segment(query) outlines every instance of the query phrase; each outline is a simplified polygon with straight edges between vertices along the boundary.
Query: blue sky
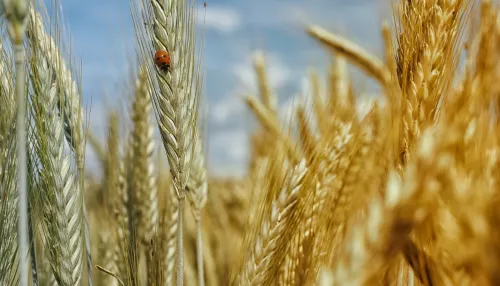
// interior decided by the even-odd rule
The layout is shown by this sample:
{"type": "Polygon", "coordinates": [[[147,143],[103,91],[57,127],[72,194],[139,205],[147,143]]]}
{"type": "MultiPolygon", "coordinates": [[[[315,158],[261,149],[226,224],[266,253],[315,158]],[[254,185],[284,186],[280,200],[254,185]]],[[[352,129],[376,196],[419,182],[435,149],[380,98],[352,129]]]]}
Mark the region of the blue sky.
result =
{"type": "MultiPolygon", "coordinates": [[[[321,72],[325,71],[328,63],[328,54],[305,34],[302,28],[304,24],[313,23],[350,38],[376,54],[381,54],[380,25],[383,20],[392,21],[389,5],[390,0],[207,0],[205,33],[204,68],[206,72],[205,85],[205,95],[208,106],[207,125],[209,168],[211,173],[217,175],[238,175],[244,172],[248,155],[248,133],[255,125],[254,119],[240,100],[241,95],[255,91],[255,80],[252,65],[252,52],[257,49],[265,51],[271,83],[279,97],[281,111],[285,110],[295,96],[299,96],[308,67],[315,67],[321,72]]],[[[131,64],[135,57],[135,38],[128,0],[60,0],[66,25],[71,34],[73,56],[81,60],[84,102],[92,108],[90,126],[103,139],[106,125],[106,112],[113,108],[121,110],[125,107],[119,102],[125,100],[131,64]]],[[[358,73],[353,73],[362,90],[369,89],[367,79],[358,73]]],[[[89,148],[89,162],[92,166],[94,156],[89,148]]]]}

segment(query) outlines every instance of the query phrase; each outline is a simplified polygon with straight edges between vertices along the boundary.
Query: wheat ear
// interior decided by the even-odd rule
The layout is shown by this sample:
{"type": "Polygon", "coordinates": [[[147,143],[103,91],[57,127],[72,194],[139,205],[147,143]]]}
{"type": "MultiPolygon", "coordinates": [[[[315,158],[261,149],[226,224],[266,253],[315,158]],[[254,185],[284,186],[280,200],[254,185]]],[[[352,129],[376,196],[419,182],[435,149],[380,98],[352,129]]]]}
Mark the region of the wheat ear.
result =
{"type": "Polygon", "coordinates": [[[290,217],[293,213],[293,209],[297,202],[299,191],[301,189],[306,170],[305,162],[303,161],[292,170],[287,176],[284,181],[279,194],[275,201],[273,201],[269,218],[264,221],[263,225],[254,242],[250,256],[245,264],[239,277],[239,285],[267,285],[272,277],[268,272],[272,269],[270,265],[273,261],[273,257],[275,254],[277,244],[284,231],[290,217]]]}
{"type": "MultiPolygon", "coordinates": [[[[30,28],[28,32],[36,36],[36,40],[40,42],[40,50],[48,60],[49,68],[53,70],[57,74],[56,81],[57,81],[58,93],[61,93],[57,106],[60,114],[64,120],[65,137],[71,149],[76,161],[77,168],[76,177],[76,181],[80,190],[84,190],[84,180],[83,175],[85,171],[85,143],[83,120],[83,112],[81,106],[81,97],[75,81],[73,80],[71,71],[66,67],[66,63],[52,37],[46,33],[41,18],[35,10],[31,9],[30,13],[32,18],[38,18],[30,28]]],[[[90,240],[87,215],[84,198],[83,194],[76,203],[81,205],[82,220],[84,231],[84,245],[85,249],[88,280],[89,285],[93,285],[90,240]]]]}
{"type": "Polygon", "coordinates": [[[27,144],[26,135],[26,109],[25,86],[26,82],[25,57],[25,50],[23,44],[27,23],[29,8],[29,0],[0,0],[0,11],[6,16],[9,36],[13,44],[16,72],[15,88],[17,108],[16,130],[17,148],[17,168],[19,216],[18,225],[19,256],[20,286],[28,286],[28,264],[26,260],[28,257],[28,207],[27,184],[27,152],[26,148],[27,144]]]}
{"type": "Polygon", "coordinates": [[[383,84],[387,84],[389,76],[388,71],[385,65],[381,60],[370,54],[357,45],[346,39],[328,32],[322,28],[315,26],[311,26],[306,30],[309,34],[327,47],[349,59],[368,74],[376,79],[383,84]]]}
{"type": "Polygon", "coordinates": [[[451,84],[460,55],[457,48],[471,5],[469,0],[462,0],[454,1],[446,0],[444,1],[401,1],[399,8],[398,43],[396,58],[399,81],[403,94],[403,108],[401,149],[404,153],[403,164],[410,160],[410,154],[422,128],[427,124],[432,123],[438,111],[438,104],[451,84]]]}
{"type": "Polygon", "coordinates": [[[118,242],[114,248],[114,260],[117,270],[117,275],[123,279],[128,276],[127,269],[127,263],[128,243],[130,235],[129,229],[127,205],[128,200],[127,191],[127,182],[124,177],[124,167],[121,161],[119,149],[118,118],[115,112],[109,113],[107,137],[107,151],[106,170],[106,186],[105,205],[112,210],[111,215],[111,219],[116,222],[112,225],[118,242]],[[109,196],[111,199],[107,201],[109,196]]]}
{"type": "Polygon", "coordinates": [[[136,28],[138,28],[138,22],[152,23],[148,32],[138,31],[139,42],[142,48],[143,60],[148,68],[148,77],[152,85],[152,96],[158,124],[169,164],[178,201],[179,211],[178,219],[177,258],[177,285],[183,285],[183,261],[184,257],[183,244],[183,212],[185,205],[186,187],[188,182],[192,155],[196,140],[196,131],[199,100],[198,88],[199,70],[195,68],[197,59],[195,54],[196,40],[195,28],[196,24],[195,1],[191,0],[185,1],[176,0],[172,1],[150,0],[143,0],[144,7],[149,10],[142,14],[147,18],[142,21],[136,18],[136,28]],[[166,70],[153,65],[153,53],[157,50],[167,51],[171,57],[170,67],[166,70]]]}
{"type": "Polygon", "coordinates": [[[208,186],[202,141],[198,139],[195,147],[190,175],[190,181],[188,185],[190,190],[187,194],[191,204],[196,224],[196,256],[198,275],[198,285],[203,286],[204,284],[203,248],[201,212],[207,200],[207,192],[208,186]]]}
{"type": "Polygon", "coordinates": [[[14,85],[10,60],[0,40],[0,78],[1,82],[0,87],[0,196],[2,199],[0,202],[0,235],[3,239],[0,245],[0,285],[10,285],[14,283],[12,275],[13,270],[18,269],[11,265],[17,253],[17,234],[16,230],[18,222],[17,212],[18,203],[17,182],[16,178],[17,172],[17,164],[15,123],[14,85]]]}
{"type": "Polygon", "coordinates": [[[275,95],[272,91],[268,78],[265,63],[265,59],[263,51],[256,51],[254,54],[254,68],[256,73],[258,86],[259,86],[259,93],[263,104],[269,111],[273,116],[276,121],[277,119],[277,99],[275,95]]]}
{"type": "Polygon", "coordinates": [[[132,170],[131,188],[136,192],[139,199],[140,226],[139,232],[141,241],[145,245],[149,245],[155,233],[158,220],[158,203],[155,172],[153,155],[155,147],[154,140],[154,130],[151,118],[151,100],[146,79],[145,70],[141,68],[136,85],[136,90],[134,100],[132,104],[132,111],[131,115],[133,123],[133,128],[131,136],[132,170]]]}
{"type": "Polygon", "coordinates": [[[32,72],[31,76],[34,93],[32,98],[36,129],[36,150],[42,167],[41,175],[43,187],[46,191],[42,196],[43,212],[46,220],[45,229],[46,245],[49,249],[49,260],[57,282],[62,285],[76,285],[80,283],[82,277],[83,231],[82,227],[81,192],[80,186],[76,181],[75,171],[71,167],[70,157],[64,151],[64,123],[58,112],[58,104],[62,101],[54,77],[59,75],[50,68],[49,60],[41,48],[46,42],[38,41],[38,31],[36,22],[41,21],[39,17],[32,16],[30,23],[30,29],[33,33],[30,37],[30,42],[32,49],[32,72]]]}
{"type": "MultiPolygon", "coordinates": [[[[131,117],[133,125],[130,137],[131,167],[131,174],[130,185],[132,192],[136,193],[137,200],[138,220],[138,237],[142,245],[145,249],[149,248],[152,240],[155,236],[158,220],[158,192],[156,184],[156,180],[154,162],[155,143],[154,142],[154,127],[152,123],[151,102],[150,94],[144,68],[140,68],[136,83],[136,88],[132,106],[131,117]]],[[[151,255],[147,255],[146,265],[148,273],[152,274],[154,266],[151,255]]],[[[152,284],[153,275],[148,275],[148,284],[152,284]]]]}
{"type": "Polygon", "coordinates": [[[440,185],[432,181],[437,176],[433,167],[436,146],[432,133],[428,132],[422,138],[418,153],[417,160],[406,170],[404,179],[402,183],[397,173],[392,173],[389,178],[385,198],[376,193],[368,207],[366,217],[354,224],[348,233],[343,247],[343,251],[340,255],[334,272],[336,285],[357,285],[376,282],[379,277],[379,271],[400,252],[409,238],[409,234],[415,225],[419,224],[433,209],[432,199],[440,185]],[[417,201],[421,202],[415,205],[417,201]]]}
{"type": "Polygon", "coordinates": [[[295,146],[291,138],[282,133],[282,131],[278,123],[275,119],[274,114],[267,108],[256,98],[252,96],[245,96],[244,99],[247,105],[253,112],[256,116],[263,128],[278,140],[283,146],[286,151],[290,161],[297,163],[300,161],[301,155],[299,150],[295,148],[295,146]]]}
{"type": "Polygon", "coordinates": [[[165,256],[163,262],[164,276],[163,274],[164,285],[173,285],[174,277],[174,270],[176,251],[177,253],[176,244],[176,236],[178,225],[178,214],[179,216],[178,202],[175,197],[174,199],[175,193],[171,186],[167,197],[168,199],[168,203],[167,207],[163,209],[161,217],[161,236],[163,244],[162,248],[165,256]]]}

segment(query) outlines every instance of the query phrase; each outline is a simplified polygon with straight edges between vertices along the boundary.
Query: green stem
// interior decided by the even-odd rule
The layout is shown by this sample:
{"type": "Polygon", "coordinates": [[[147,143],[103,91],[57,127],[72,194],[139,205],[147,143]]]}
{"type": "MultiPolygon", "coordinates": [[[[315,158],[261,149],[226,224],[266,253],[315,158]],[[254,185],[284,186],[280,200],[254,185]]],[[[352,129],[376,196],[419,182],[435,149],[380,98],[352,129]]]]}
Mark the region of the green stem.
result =
{"type": "Polygon", "coordinates": [[[16,131],[17,135],[18,181],[19,203],[18,240],[19,238],[19,256],[20,286],[28,286],[28,278],[29,266],[27,262],[28,256],[28,226],[27,189],[27,169],[26,138],[26,109],[25,86],[25,64],[24,66],[25,52],[24,48],[22,44],[14,44],[14,52],[16,71],[16,83],[15,87],[17,106],[17,114],[16,131]]]}

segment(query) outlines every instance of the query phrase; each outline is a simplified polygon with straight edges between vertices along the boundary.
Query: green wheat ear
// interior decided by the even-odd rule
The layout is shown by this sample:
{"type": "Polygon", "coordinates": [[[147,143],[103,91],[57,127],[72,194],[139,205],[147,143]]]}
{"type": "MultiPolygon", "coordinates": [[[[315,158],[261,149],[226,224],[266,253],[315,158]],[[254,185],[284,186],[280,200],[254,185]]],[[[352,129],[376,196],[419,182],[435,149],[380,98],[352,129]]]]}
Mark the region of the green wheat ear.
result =
{"type": "Polygon", "coordinates": [[[179,204],[177,248],[179,252],[177,262],[177,285],[184,285],[184,265],[183,228],[185,201],[190,174],[192,160],[197,138],[197,124],[198,117],[200,80],[199,65],[200,60],[196,56],[196,1],[192,0],[185,1],[137,0],[135,9],[133,13],[137,36],[140,47],[140,62],[146,66],[146,77],[149,83],[152,94],[152,99],[157,121],[173,179],[174,187],[179,204]],[[157,68],[152,57],[157,50],[163,50],[171,54],[171,66],[167,71],[157,68]],[[142,23],[153,23],[145,27],[142,23]]]}
{"type": "Polygon", "coordinates": [[[45,239],[49,261],[56,280],[60,285],[75,285],[83,281],[83,256],[86,255],[87,271],[87,281],[91,286],[93,282],[92,273],[89,234],[83,196],[84,184],[83,176],[84,170],[84,151],[85,143],[83,134],[82,113],[80,102],[80,96],[76,85],[56,42],[45,30],[42,17],[33,8],[30,12],[30,20],[28,28],[29,43],[31,59],[31,71],[30,75],[32,86],[30,91],[35,130],[35,138],[34,147],[40,166],[40,183],[45,192],[39,196],[42,204],[42,214],[44,218],[43,233],[45,239]],[[65,148],[66,142],[69,146],[70,153],[65,148]]]}

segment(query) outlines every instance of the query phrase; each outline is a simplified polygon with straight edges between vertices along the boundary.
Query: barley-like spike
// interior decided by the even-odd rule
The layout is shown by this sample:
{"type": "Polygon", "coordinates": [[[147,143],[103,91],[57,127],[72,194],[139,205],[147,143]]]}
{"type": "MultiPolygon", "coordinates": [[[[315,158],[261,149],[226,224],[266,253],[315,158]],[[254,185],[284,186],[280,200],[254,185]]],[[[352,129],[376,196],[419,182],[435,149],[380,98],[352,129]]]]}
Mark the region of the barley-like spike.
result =
{"type": "Polygon", "coordinates": [[[41,18],[32,13],[29,30],[31,31],[30,43],[33,57],[32,62],[33,72],[31,76],[34,93],[32,98],[37,140],[36,150],[42,167],[41,173],[42,183],[46,193],[42,198],[44,216],[47,222],[44,226],[47,245],[50,245],[49,258],[56,280],[62,285],[75,285],[81,282],[82,274],[83,234],[82,213],[82,199],[81,186],[76,180],[76,172],[72,170],[70,158],[64,151],[64,123],[58,112],[58,105],[63,99],[59,98],[57,84],[54,80],[55,72],[50,66],[49,57],[43,52],[48,47],[40,48],[48,43],[44,41],[39,41],[38,32],[42,29],[41,18]]]}
{"type": "MultiPolygon", "coordinates": [[[[65,137],[73,152],[76,161],[77,169],[75,173],[75,184],[79,184],[78,189],[83,190],[84,186],[83,182],[85,147],[83,132],[82,115],[80,100],[80,96],[77,91],[76,84],[72,79],[71,72],[67,69],[66,64],[61,54],[52,37],[45,32],[42,19],[38,13],[33,9],[31,9],[31,19],[28,34],[32,41],[39,41],[38,47],[39,51],[47,60],[48,68],[52,70],[55,75],[59,95],[57,98],[58,102],[57,107],[60,115],[64,120],[65,137]]],[[[92,272],[90,242],[89,232],[84,200],[84,196],[79,196],[78,200],[74,203],[81,206],[77,208],[82,212],[79,216],[83,225],[84,233],[84,239],[88,279],[89,284],[93,285],[92,272]]]]}
{"type": "Polygon", "coordinates": [[[179,203],[178,227],[177,231],[178,235],[177,276],[177,285],[181,286],[184,282],[183,274],[184,270],[183,229],[183,209],[191,165],[192,154],[195,147],[199,100],[199,63],[196,56],[196,13],[194,0],[181,1],[143,0],[137,0],[146,11],[142,11],[143,18],[139,19],[137,10],[134,19],[138,39],[141,49],[142,62],[148,67],[147,77],[151,85],[154,110],[173,179],[174,187],[179,203]],[[151,58],[156,50],[163,50],[170,54],[171,58],[170,66],[166,69],[153,66],[151,58]],[[144,30],[142,23],[153,23],[144,30]]]}
{"type": "Polygon", "coordinates": [[[191,204],[196,215],[200,215],[199,213],[205,204],[207,199],[207,190],[208,186],[206,169],[205,164],[204,152],[202,141],[198,137],[195,148],[192,161],[192,165],[190,175],[188,198],[191,204]]]}
{"type": "Polygon", "coordinates": [[[15,151],[15,121],[12,120],[10,130],[6,130],[5,137],[0,144],[0,208],[0,237],[2,237],[2,243],[0,243],[0,284],[9,284],[15,276],[13,276],[17,267],[13,267],[13,263],[17,255],[17,250],[18,246],[17,239],[17,232],[16,232],[18,220],[17,215],[12,215],[17,213],[18,200],[16,175],[17,157],[15,151]]]}
{"type": "Polygon", "coordinates": [[[388,83],[389,74],[387,68],[381,60],[370,54],[357,45],[346,39],[328,32],[322,28],[315,26],[311,26],[306,31],[313,37],[329,48],[341,54],[365,71],[384,85],[388,83]]]}
{"type": "Polygon", "coordinates": [[[183,194],[188,183],[191,160],[195,139],[195,132],[198,110],[198,101],[196,89],[195,48],[195,22],[194,1],[170,1],[166,2],[159,0],[143,0],[147,9],[145,21],[152,23],[148,34],[138,34],[142,50],[144,63],[151,63],[151,57],[154,50],[165,50],[171,55],[172,61],[170,67],[167,72],[148,64],[148,80],[153,84],[152,95],[155,112],[169,163],[179,196],[183,194]]]}
{"type": "MultiPolygon", "coordinates": [[[[428,184],[429,180],[434,180],[438,175],[435,168],[429,168],[434,164],[436,156],[435,152],[436,148],[434,139],[429,131],[421,138],[418,157],[406,171],[403,182],[394,171],[389,177],[384,198],[378,194],[374,195],[373,200],[369,203],[366,216],[355,224],[347,235],[336,265],[335,274],[336,285],[359,285],[377,281],[380,275],[380,270],[391,259],[396,256],[405,245],[409,238],[409,234],[413,227],[421,222],[433,209],[432,199],[440,188],[440,184],[428,184]],[[414,204],[418,200],[420,204],[414,204]]],[[[445,177],[440,174],[439,175],[440,181],[445,177]]]]}
{"type": "Polygon", "coordinates": [[[293,172],[290,172],[284,182],[278,197],[272,204],[271,213],[268,220],[263,223],[261,232],[257,236],[249,257],[239,278],[239,285],[263,285],[268,284],[270,278],[267,272],[270,270],[270,264],[272,263],[277,241],[281,236],[287,224],[291,210],[297,202],[298,194],[302,184],[306,171],[305,163],[303,160],[299,165],[294,168],[293,172]]]}
{"type": "Polygon", "coordinates": [[[141,68],[137,82],[134,100],[132,104],[132,111],[131,116],[133,123],[133,128],[131,136],[131,149],[132,171],[131,188],[137,194],[139,207],[139,233],[141,242],[147,247],[155,234],[158,220],[158,199],[154,163],[154,153],[155,149],[154,138],[154,130],[151,118],[151,100],[144,69],[141,68]]]}
{"type": "Polygon", "coordinates": [[[16,134],[15,117],[14,91],[13,86],[12,69],[9,63],[10,61],[0,41],[0,79],[1,83],[0,92],[0,199],[0,237],[2,237],[2,243],[0,243],[0,285],[7,285],[14,279],[13,272],[17,267],[12,267],[17,251],[17,226],[18,186],[16,178],[17,173],[16,134]]]}
{"type": "Polygon", "coordinates": [[[108,173],[107,180],[107,189],[108,195],[113,199],[108,203],[113,211],[111,215],[116,224],[114,225],[117,243],[115,247],[115,263],[117,266],[118,275],[124,279],[128,277],[127,265],[130,238],[128,205],[129,200],[128,195],[128,188],[126,176],[126,171],[124,163],[120,158],[119,146],[118,123],[118,117],[116,113],[111,113],[110,116],[108,130],[108,156],[107,165],[108,173]]]}
{"type": "Polygon", "coordinates": [[[178,217],[179,213],[178,206],[178,202],[175,197],[175,193],[172,189],[168,195],[168,206],[164,210],[164,212],[161,217],[161,241],[163,241],[164,257],[163,267],[164,271],[163,277],[164,281],[164,285],[173,285],[174,279],[174,269],[176,253],[177,252],[176,245],[176,235],[178,227],[178,217]]]}
{"type": "MultiPolygon", "coordinates": [[[[49,98],[43,99],[43,92],[36,94],[39,98],[35,108],[40,113],[36,115],[40,123],[37,131],[41,135],[39,139],[38,156],[42,157],[40,161],[43,167],[42,174],[44,178],[43,184],[47,191],[46,197],[42,199],[44,203],[44,215],[51,223],[46,226],[47,246],[50,245],[49,258],[57,281],[62,285],[74,285],[79,283],[81,279],[82,263],[83,238],[80,203],[81,193],[70,166],[69,158],[64,153],[64,144],[63,123],[56,112],[57,108],[56,89],[53,84],[48,92],[49,98]],[[42,155],[43,150],[48,150],[42,155]]],[[[42,82],[37,79],[40,89],[42,82]]],[[[35,74],[33,78],[39,78],[35,74]]]]}
{"type": "Polygon", "coordinates": [[[198,282],[199,286],[203,286],[204,284],[203,248],[202,231],[202,223],[201,212],[206,202],[207,198],[208,185],[202,142],[198,137],[193,156],[193,160],[190,173],[189,190],[187,196],[191,204],[196,225],[196,256],[198,276],[198,282]]]}

